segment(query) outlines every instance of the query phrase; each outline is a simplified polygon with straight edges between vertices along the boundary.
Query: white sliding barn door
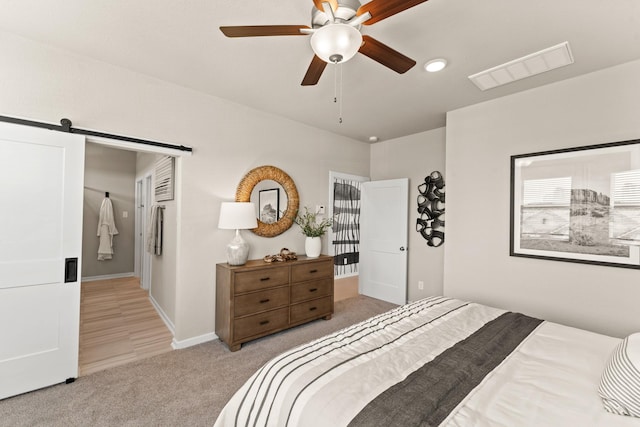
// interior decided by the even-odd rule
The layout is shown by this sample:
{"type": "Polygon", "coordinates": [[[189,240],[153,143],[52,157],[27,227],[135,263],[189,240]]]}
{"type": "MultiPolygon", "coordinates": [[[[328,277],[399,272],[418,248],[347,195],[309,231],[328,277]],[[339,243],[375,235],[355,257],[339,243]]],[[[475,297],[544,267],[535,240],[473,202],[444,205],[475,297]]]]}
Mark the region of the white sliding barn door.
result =
{"type": "Polygon", "coordinates": [[[405,304],[407,300],[407,254],[408,224],[408,178],[390,180],[366,182],[362,185],[360,229],[360,261],[359,292],[364,295],[398,304],[405,304]]]}
{"type": "Polygon", "coordinates": [[[85,137],[55,131],[10,124],[0,123],[0,198],[2,205],[0,212],[0,340],[0,399],[58,383],[78,376],[78,355],[82,220],[85,137]]]}

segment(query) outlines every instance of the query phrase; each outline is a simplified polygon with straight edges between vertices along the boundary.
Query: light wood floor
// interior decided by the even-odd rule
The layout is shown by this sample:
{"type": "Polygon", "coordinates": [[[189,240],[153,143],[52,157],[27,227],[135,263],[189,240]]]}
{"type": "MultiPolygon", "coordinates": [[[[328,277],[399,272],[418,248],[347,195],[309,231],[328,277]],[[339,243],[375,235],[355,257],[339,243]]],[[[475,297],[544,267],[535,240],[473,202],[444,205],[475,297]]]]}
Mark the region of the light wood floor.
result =
{"type": "Polygon", "coordinates": [[[138,278],[124,278],[81,283],[81,294],[79,353],[79,375],[85,375],[94,372],[166,352],[171,351],[172,336],[149,300],[148,293],[140,287],[138,278]]]}

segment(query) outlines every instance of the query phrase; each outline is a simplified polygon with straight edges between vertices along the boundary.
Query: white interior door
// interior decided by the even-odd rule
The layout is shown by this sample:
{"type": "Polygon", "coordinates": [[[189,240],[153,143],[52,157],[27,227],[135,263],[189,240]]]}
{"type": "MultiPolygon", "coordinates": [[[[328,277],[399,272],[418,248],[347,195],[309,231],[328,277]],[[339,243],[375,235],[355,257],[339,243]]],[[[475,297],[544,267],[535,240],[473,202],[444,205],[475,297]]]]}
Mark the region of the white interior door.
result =
{"type": "Polygon", "coordinates": [[[149,290],[150,284],[150,266],[151,262],[150,255],[146,249],[147,230],[150,205],[151,175],[149,175],[136,181],[136,222],[135,245],[135,274],[139,279],[141,287],[146,290],[149,290]]]}
{"type": "Polygon", "coordinates": [[[366,182],[362,185],[362,200],[360,224],[360,261],[359,292],[364,295],[398,304],[405,304],[407,300],[407,250],[408,228],[408,178],[390,180],[366,182]]]}
{"type": "Polygon", "coordinates": [[[78,371],[78,355],[82,221],[84,165],[84,137],[76,135],[17,125],[0,123],[0,197],[3,207],[0,211],[0,336],[0,399],[76,378],[78,371]]]}
{"type": "Polygon", "coordinates": [[[149,221],[152,202],[152,179],[151,175],[147,175],[144,180],[143,191],[143,205],[141,214],[143,219],[143,231],[142,246],[143,246],[141,255],[142,257],[142,268],[141,285],[143,289],[150,291],[151,281],[151,255],[147,250],[147,230],[149,226],[149,221]]]}
{"type": "Polygon", "coordinates": [[[135,213],[135,228],[134,251],[134,275],[140,279],[140,283],[142,283],[142,251],[144,250],[143,239],[143,235],[144,225],[142,213],[143,205],[142,193],[143,181],[141,178],[136,181],[135,200],[135,204],[136,208],[135,213]]]}

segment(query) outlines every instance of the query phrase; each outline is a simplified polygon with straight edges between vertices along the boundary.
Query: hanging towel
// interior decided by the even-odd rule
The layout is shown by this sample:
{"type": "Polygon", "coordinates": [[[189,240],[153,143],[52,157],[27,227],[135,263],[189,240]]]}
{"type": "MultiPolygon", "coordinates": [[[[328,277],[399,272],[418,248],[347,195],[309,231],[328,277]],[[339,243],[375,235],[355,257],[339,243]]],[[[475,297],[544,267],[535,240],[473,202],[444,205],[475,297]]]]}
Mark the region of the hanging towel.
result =
{"type": "Polygon", "coordinates": [[[97,236],[99,237],[98,260],[100,261],[112,259],[113,251],[113,236],[119,233],[116,228],[114,219],[112,201],[107,197],[105,197],[102,203],[99,213],[99,218],[97,232],[97,236]]]}
{"type": "Polygon", "coordinates": [[[147,252],[156,255],[162,255],[163,221],[163,217],[164,209],[158,205],[153,205],[151,208],[150,220],[147,232],[147,252]]]}

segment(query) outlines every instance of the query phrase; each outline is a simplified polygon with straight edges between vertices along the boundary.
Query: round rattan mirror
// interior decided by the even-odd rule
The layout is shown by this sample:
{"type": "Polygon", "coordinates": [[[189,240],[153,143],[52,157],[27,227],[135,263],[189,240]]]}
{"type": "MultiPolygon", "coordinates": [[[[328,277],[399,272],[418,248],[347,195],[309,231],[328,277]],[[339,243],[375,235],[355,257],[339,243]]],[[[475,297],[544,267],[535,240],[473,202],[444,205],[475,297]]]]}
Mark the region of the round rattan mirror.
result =
{"type": "Polygon", "coordinates": [[[274,237],[288,230],[292,225],[297,214],[299,206],[299,196],[294,182],[289,175],[277,167],[271,166],[261,166],[253,169],[246,174],[240,182],[237,188],[236,195],[236,201],[241,202],[247,202],[251,201],[251,196],[255,186],[262,181],[267,180],[275,181],[281,186],[286,194],[287,202],[286,208],[277,221],[272,223],[266,223],[261,221],[258,214],[258,227],[252,230],[255,234],[265,237],[274,237]]]}

